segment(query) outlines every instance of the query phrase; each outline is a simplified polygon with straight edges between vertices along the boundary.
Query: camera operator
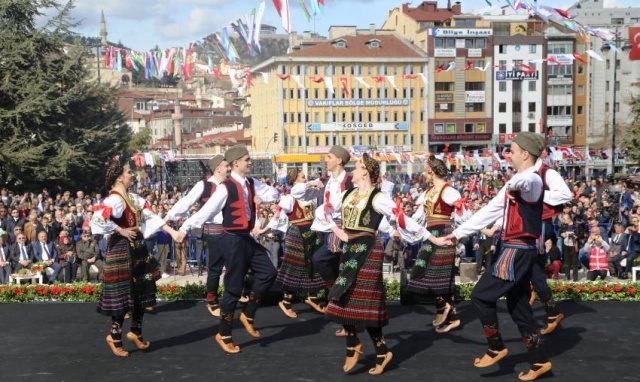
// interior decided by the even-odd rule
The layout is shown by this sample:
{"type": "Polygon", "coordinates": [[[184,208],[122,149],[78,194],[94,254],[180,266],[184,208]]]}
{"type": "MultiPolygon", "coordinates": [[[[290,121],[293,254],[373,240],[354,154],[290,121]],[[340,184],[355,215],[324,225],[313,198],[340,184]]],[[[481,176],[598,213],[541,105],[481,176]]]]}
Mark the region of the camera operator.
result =
{"type": "Polygon", "coordinates": [[[578,241],[575,230],[576,226],[573,220],[569,214],[563,214],[563,222],[559,229],[560,235],[562,239],[562,251],[564,262],[565,272],[567,280],[571,280],[571,272],[573,269],[573,281],[578,281],[578,249],[577,251],[578,241]]]}
{"type": "Polygon", "coordinates": [[[587,275],[587,280],[594,281],[599,277],[603,280],[606,278],[608,269],[607,258],[607,254],[610,248],[609,244],[602,237],[599,233],[596,232],[589,236],[587,242],[583,248],[585,252],[589,253],[589,269],[587,275]]]}

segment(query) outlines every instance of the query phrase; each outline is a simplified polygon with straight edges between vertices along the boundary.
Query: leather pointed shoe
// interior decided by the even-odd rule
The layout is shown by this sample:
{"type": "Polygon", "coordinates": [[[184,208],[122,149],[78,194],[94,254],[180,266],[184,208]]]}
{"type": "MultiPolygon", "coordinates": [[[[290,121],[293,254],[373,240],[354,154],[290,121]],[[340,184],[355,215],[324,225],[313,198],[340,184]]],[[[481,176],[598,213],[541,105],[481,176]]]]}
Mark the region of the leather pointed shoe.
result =
{"type": "Polygon", "coordinates": [[[121,346],[116,346],[116,343],[122,344],[120,343],[123,341],[119,340],[117,341],[112,339],[111,335],[110,334],[106,336],[106,341],[110,349],[113,353],[116,356],[125,358],[129,356],[129,353],[121,346]]]}
{"type": "Polygon", "coordinates": [[[240,352],[240,347],[234,344],[231,336],[226,337],[222,337],[219,333],[214,336],[215,340],[225,352],[231,354],[235,354],[240,352]]]}
{"type": "Polygon", "coordinates": [[[248,318],[244,313],[245,312],[241,312],[239,318],[240,322],[242,323],[246,330],[249,334],[250,335],[255,338],[259,338],[260,337],[260,333],[256,330],[255,329],[253,323],[253,319],[248,318]]]}
{"type": "Polygon", "coordinates": [[[143,350],[147,349],[150,345],[150,341],[146,341],[142,342],[141,339],[142,336],[138,336],[134,333],[132,332],[128,332],[130,333],[127,333],[126,337],[135,344],[138,349],[143,350]]]}

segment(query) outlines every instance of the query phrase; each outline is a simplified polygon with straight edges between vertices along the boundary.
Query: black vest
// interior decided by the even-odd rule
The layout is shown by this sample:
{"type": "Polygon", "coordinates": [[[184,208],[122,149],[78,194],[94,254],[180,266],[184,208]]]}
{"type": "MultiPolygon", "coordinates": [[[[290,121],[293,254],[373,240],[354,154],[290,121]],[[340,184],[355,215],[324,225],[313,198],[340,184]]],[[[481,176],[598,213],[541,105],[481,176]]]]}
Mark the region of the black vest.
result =
{"type": "Polygon", "coordinates": [[[201,205],[204,205],[209,199],[216,189],[216,184],[207,180],[203,180],[204,184],[204,188],[199,200],[201,205]]]}
{"type": "Polygon", "coordinates": [[[248,184],[248,200],[245,200],[243,189],[243,185],[237,181],[232,177],[230,177],[222,183],[227,189],[228,195],[226,202],[222,210],[223,216],[223,226],[224,230],[229,231],[249,233],[253,228],[255,223],[256,211],[255,203],[253,201],[255,193],[253,178],[247,178],[248,184]],[[251,220],[246,214],[246,204],[249,204],[251,215],[251,220]]]}
{"type": "Polygon", "coordinates": [[[371,193],[363,210],[350,206],[349,201],[348,203],[349,197],[357,188],[350,188],[345,194],[343,198],[342,209],[342,228],[348,231],[361,231],[373,233],[375,234],[384,216],[373,208],[373,201],[376,195],[381,192],[378,188],[374,188],[371,193]]]}

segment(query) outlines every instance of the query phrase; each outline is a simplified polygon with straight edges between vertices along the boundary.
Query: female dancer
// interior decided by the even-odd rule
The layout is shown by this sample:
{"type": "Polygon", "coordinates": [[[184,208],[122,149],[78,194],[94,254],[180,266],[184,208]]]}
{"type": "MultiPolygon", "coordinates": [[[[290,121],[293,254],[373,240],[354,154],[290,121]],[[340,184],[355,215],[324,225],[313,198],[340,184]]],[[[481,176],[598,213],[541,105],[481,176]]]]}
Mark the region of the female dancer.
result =
{"type": "Polygon", "coordinates": [[[282,213],[286,213],[290,223],[285,238],[285,250],[282,264],[279,270],[276,281],[282,283],[284,291],[284,298],[278,305],[287,317],[296,318],[297,314],[292,310],[292,301],[295,291],[303,291],[309,295],[304,302],[320,313],[324,313],[324,309],[317,304],[316,292],[324,288],[325,284],[322,278],[313,267],[312,256],[316,248],[321,242],[317,232],[310,230],[314,215],[315,206],[319,193],[320,182],[307,182],[307,178],[305,173],[295,168],[287,173],[287,183],[291,188],[290,194],[283,196],[278,204],[282,213]]]}
{"type": "MultiPolygon", "coordinates": [[[[419,253],[412,270],[407,289],[415,294],[428,294],[436,296],[436,318],[432,322],[437,333],[445,333],[459,326],[460,321],[456,313],[454,302],[455,278],[454,269],[455,255],[455,247],[447,247],[426,244],[419,253]]],[[[419,221],[425,220],[427,229],[435,236],[442,237],[452,232],[451,217],[455,210],[455,205],[461,198],[460,193],[446,182],[447,169],[443,161],[431,156],[427,161],[425,168],[427,182],[433,184],[421,196],[418,200],[420,208],[413,217],[419,221]]]]}
{"type": "Polygon", "coordinates": [[[102,206],[98,206],[91,223],[92,233],[107,235],[107,246],[103,271],[103,281],[97,311],[112,318],[110,334],[106,338],[106,342],[113,353],[119,357],[127,357],[129,353],[122,346],[122,326],[125,314],[132,311],[131,330],[126,337],[142,350],[149,348],[150,343],[142,338],[142,325],[145,308],[155,305],[156,279],[160,277],[159,270],[153,270],[149,265],[150,256],[146,248],[144,239],[160,229],[170,234],[176,240],[178,233],[166,224],[163,220],[153,213],[143,198],[126,191],[135,183],[135,176],[129,164],[122,164],[114,160],[107,169],[105,179],[105,188],[110,191],[102,206]]]}
{"type": "MultiPolygon", "coordinates": [[[[329,303],[326,310],[327,318],[343,325],[346,332],[347,353],[343,369],[346,374],[355,367],[361,353],[362,345],[356,334],[356,325],[364,325],[373,342],[377,356],[375,367],[368,370],[371,375],[380,375],[393,357],[388,349],[383,338],[382,329],[388,322],[382,273],[383,251],[373,251],[376,240],[376,233],[384,217],[394,221],[394,210],[396,206],[393,200],[375,187],[379,174],[379,164],[366,154],[356,163],[353,173],[353,183],[358,186],[345,191],[342,201],[342,228],[337,227],[330,219],[326,219],[322,211],[316,210],[316,223],[320,220],[328,220],[332,231],[344,244],[340,260],[339,275],[328,295],[329,303]]],[[[438,245],[452,244],[443,239],[434,237],[424,228],[410,218],[400,214],[398,218],[398,231],[405,231],[417,240],[428,240],[438,245]]]]}

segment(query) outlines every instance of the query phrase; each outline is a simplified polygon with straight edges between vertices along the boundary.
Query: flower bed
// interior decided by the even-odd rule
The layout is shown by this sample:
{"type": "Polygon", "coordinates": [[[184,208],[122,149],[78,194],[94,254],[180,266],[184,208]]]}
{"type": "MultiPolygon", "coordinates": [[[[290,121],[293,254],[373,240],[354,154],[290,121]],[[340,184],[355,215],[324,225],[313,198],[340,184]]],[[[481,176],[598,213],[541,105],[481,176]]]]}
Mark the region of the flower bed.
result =
{"type": "MultiPolygon", "coordinates": [[[[82,283],[72,284],[36,285],[0,285],[0,302],[59,301],[97,302],[102,284],[82,283]]],[[[640,284],[632,283],[597,282],[589,283],[571,283],[556,281],[551,281],[549,284],[556,300],[595,301],[607,300],[618,301],[640,301],[640,284]]],[[[166,301],[206,299],[206,287],[203,283],[182,285],[166,284],[158,285],[157,299],[166,301]]],[[[387,301],[395,301],[400,299],[400,282],[386,280],[387,301]]],[[[457,300],[469,300],[474,286],[473,282],[457,285],[456,296],[457,300]]]]}

